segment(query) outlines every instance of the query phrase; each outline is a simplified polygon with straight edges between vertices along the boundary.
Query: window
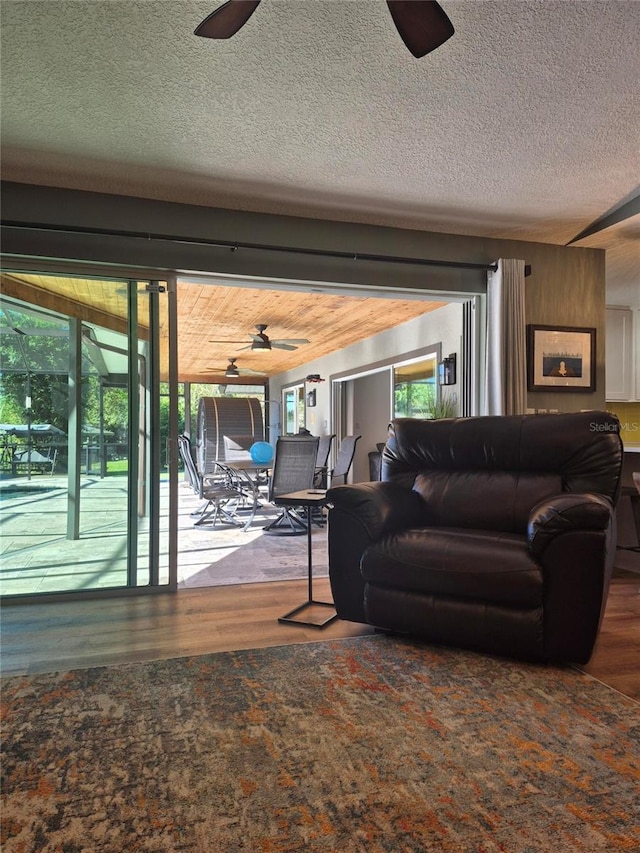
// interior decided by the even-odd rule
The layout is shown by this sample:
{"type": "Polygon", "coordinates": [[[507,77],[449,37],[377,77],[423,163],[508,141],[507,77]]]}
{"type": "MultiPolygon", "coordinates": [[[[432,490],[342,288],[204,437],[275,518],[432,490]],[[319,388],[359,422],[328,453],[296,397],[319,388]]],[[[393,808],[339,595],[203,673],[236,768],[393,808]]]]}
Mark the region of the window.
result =
{"type": "Polygon", "coordinates": [[[435,354],[419,360],[399,365],[394,365],[393,369],[394,377],[394,417],[404,417],[425,418],[432,417],[433,410],[438,398],[437,371],[437,355],[435,354]]]}
{"type": "Polygon", "coordinates": [[[282,435],[289,435],[297,434],[300,430],[305,427],[306,421],[304,383],[290,387],[283,390],[282,395],[283,414],[282,435]]]}

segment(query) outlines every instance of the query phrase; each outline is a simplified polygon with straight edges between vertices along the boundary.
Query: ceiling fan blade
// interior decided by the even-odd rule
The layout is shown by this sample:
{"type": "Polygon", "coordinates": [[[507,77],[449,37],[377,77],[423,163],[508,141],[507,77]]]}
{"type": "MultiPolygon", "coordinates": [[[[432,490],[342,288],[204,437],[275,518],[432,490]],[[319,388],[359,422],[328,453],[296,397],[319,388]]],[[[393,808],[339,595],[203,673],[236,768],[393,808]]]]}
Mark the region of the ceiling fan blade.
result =
{"type": "Polygon", "coordinates": [[[439,4],[433,0],[387,0],[387,4],[398,32],[409,51],[417,58],[421,57],[441,46],[445,42],[455,33],[454,28],[446,14],[439,4]]]}
{"type": "Polygon", "coordinates": [[[263,376],[267,375],[262,372],[244,368],[240,368],[235,371],[231,371],[227,368],[213,367],[213,366],[199,372],[202,374],[225,375],[228,379],[237,376],[246,376],[250,375],[263,376]]]}
{"type": "Polygon", "coordinates": [[[276,342],[277,341],[271,341],[271,346],[278,349],[290,351],[296,350],[297,346],[292,345],[280,341],[276,342]]]}
{"type": "Polygon", "coordinates": [[[308,339],[279,339],[275,341],[271,341],[272,345],[281,344],[302,345],[310,343],[308,339]]]}
{"type": "Polygon", "coordinates": [[[227,39],[236,34],[249,19],[259,4],[260,0],[227,0],[227,2],[217,8],[197,26],[194,32],[195,35],[215,39],[227,39]]]}

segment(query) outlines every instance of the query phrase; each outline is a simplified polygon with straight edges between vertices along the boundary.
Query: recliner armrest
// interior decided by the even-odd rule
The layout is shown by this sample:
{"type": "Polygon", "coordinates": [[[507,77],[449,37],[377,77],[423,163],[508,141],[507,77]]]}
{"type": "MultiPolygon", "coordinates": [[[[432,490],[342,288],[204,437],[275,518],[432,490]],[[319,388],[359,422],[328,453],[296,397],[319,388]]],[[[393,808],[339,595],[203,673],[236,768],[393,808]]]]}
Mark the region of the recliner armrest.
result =
{"type": "Polygon", "coordinates": [[[414,490],[396,483],[376,481],[351,485],[341,485],[328,489],[327,496],[330,506],[356,517],[372,541],[376,540],[388,533],[424,524],[424,501],[414,490]]]}
{"type": "Polygon", "coordinates": [[[527,529],[528,544],[534,556],[540,557],[554,538],[561,534],[577,530],[594,531],[607,530],[614,512],[612,503],[605,497],[591,493],[563,493],[542,502],[533,508],[530,514],[527,529]]]}

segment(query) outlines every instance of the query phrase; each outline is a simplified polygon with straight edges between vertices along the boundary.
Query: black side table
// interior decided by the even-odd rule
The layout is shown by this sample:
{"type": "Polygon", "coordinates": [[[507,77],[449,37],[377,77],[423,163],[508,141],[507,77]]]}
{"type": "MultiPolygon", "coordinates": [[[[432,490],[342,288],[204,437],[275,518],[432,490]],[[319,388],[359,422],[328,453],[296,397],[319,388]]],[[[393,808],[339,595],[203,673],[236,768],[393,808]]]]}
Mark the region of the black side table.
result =
{"type": "Polygon", "coordinates": [[[281,495],[273,502],[279,505],[284,505],[307,508],[308,575],[308,600],[277,619],[279,623],[299,625],[321,629],[335,620],[337,616],[333,602],[318,601],[313,598],[312,549],[311,515],[314,508],[320,508],[327,505],[326,490],[310,489],[281,495]],[[335,611],[327,618],[321,622],[307,621],[295,617],[311,606],[330,607],[335,611]]]}

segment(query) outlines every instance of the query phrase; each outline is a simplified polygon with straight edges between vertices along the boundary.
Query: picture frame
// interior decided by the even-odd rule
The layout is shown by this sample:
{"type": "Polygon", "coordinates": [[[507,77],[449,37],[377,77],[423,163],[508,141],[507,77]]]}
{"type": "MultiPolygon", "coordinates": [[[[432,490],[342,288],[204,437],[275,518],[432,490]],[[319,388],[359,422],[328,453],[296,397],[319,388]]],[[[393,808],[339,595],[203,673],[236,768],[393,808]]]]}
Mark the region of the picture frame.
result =
{"type": "Polygon", "coordinates": [[[595,372],[595,354],[596,328],[537,325],[527,325],[527,386],[529,391],[559,391],[594,392],[596,387],[595,372]]]}

